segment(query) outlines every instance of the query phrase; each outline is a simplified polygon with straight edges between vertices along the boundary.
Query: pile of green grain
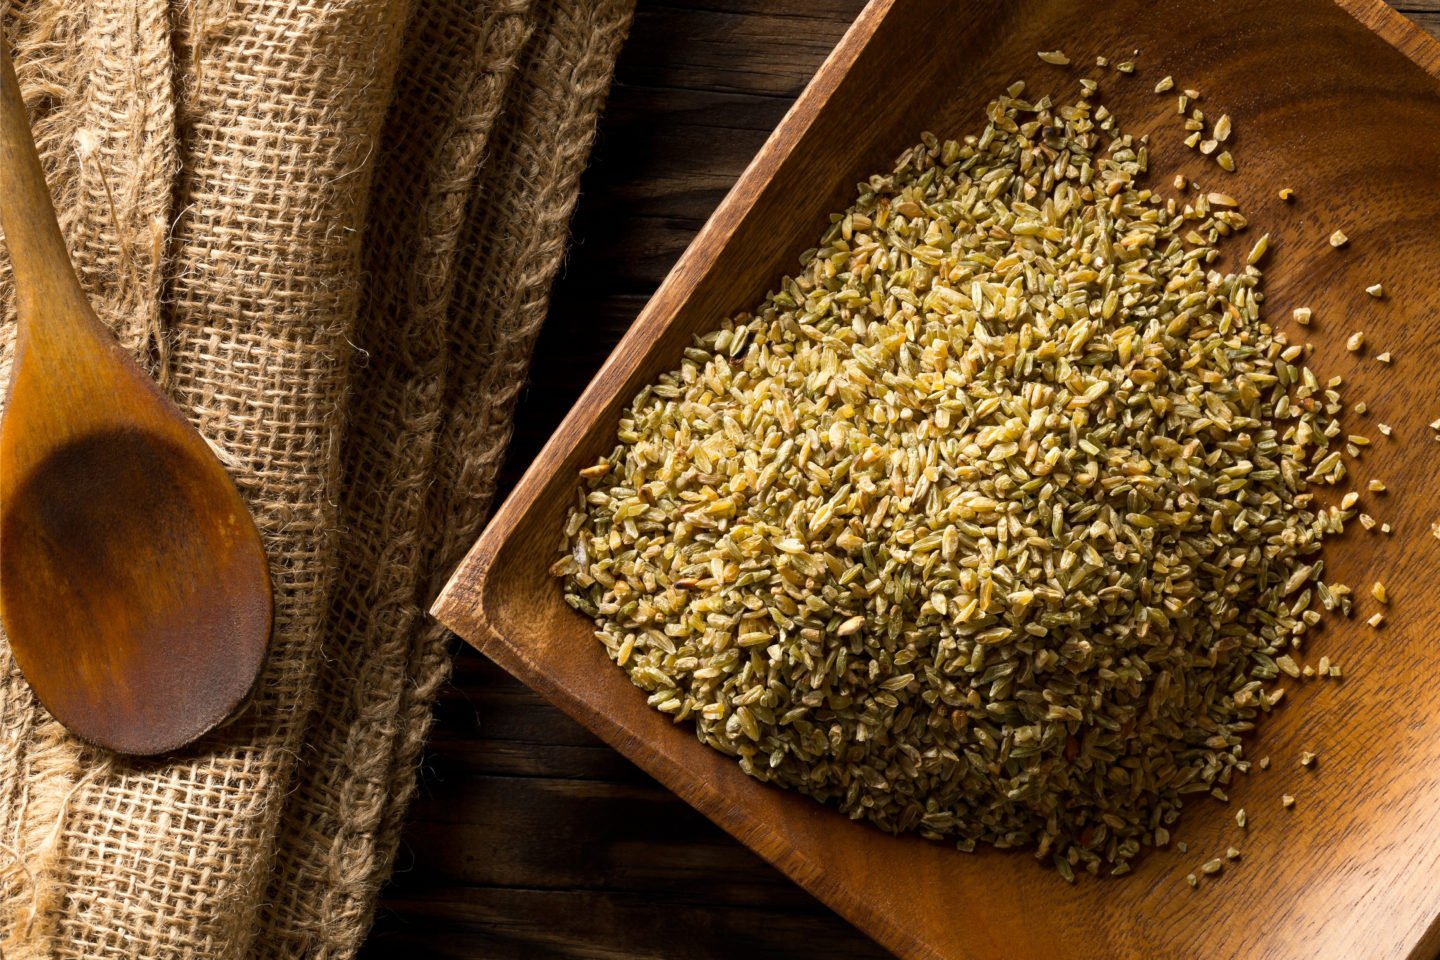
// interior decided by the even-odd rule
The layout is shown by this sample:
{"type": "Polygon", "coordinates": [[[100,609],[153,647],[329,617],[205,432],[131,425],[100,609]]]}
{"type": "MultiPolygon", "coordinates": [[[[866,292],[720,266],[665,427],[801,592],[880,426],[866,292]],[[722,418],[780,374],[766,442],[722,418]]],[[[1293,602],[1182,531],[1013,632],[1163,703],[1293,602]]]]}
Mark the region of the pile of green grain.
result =
{"type": "Polygon", "coordinates": [[[1222,793],[1242,760],[1242,737],[1282,696],[1275,680],[1325,608],[1349,606],[1344,587],[1323,584],[1319,544],[1348,514],[1313,502],[1306,483],[1338,481],[1345,469],[1331,446],[1339,404],[1260,315],[1260,241],[1239,273],[1216,273],[1216,240],[1246,226],[1229,197],[1202,193],[1165,201],[1143,185],[1147,151],[1086,97],[1070,107],[1023,100],[1022,84],[988,107],[985,131],[960,142],[924,137],[888,174],[873,176],[777,293],[698,341],[677,369],[641,391],[620,423],[615,451],[589,469],[564,531],[564,556],[555,566],[571,605],[595,619],[600,640],[656,709],[694,723],[699,737],[759,778],[799,790],[879,826],[972,846],[1034,847],[1069,878],[1077,868],[1121,873],[1144,844],[1164,845],[1186,796],[1222,793]]]}

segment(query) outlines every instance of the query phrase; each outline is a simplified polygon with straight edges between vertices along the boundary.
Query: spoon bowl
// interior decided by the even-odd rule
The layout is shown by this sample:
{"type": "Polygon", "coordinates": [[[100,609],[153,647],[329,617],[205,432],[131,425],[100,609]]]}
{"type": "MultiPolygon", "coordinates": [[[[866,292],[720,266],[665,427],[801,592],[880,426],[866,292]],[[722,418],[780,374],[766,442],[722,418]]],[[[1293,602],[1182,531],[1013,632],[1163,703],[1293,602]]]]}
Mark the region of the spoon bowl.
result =
{"type": "Polygon", "coordinates": [[[223,722],[246,698],[263,663],[272,621],[271,586],[260,536],[235,487],[207,443],[99,322],[79,286],[59,232],[7,51],[0,43],[0,220],[14,271],[18,325],[11,384],[0,429],[0,614],[17,663],[44,706],[81,739],[128,754],[154,754],[175,750],[223,722]]]}

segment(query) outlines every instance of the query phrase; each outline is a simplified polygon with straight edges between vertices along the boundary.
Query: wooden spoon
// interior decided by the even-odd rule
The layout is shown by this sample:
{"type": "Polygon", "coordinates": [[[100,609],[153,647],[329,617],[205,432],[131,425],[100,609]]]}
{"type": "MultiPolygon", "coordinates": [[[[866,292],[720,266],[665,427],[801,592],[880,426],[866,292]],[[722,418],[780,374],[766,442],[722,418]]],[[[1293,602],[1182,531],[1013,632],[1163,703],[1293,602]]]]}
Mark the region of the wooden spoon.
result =
{"type": "Polygon", "coordinates": [[[263,662],[272,619],[271,587],[259,533],[231,481],[209,447],[95,317],[76,278],[57,223],[8,53],[0,41],[0,221],[13,266],[18,326],[10,390],[0,429],[0,611],[16,661],[44,706],[71,731],[87,741],[128,754],[154,754],[178,748],[224,721],[247,696],[263,662]]]}

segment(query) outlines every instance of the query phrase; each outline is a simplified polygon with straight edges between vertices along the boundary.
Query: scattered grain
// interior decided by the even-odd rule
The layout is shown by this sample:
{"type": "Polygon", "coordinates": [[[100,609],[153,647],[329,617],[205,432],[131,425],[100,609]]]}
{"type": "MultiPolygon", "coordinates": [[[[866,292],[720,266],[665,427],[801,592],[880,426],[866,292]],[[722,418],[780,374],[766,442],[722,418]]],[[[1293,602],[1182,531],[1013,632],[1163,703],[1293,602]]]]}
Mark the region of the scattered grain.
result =
{"type": "Polygon", "coordinates": [[[1261,261],[1269,250],[1270,238],[1270,234],[1268,233],[1262,235],[1252,248],[1247,257],[1247,263],[1251,265],[1256,265],[1261,261]]]}
{"type": "Polygon", "coordinates": [[[1330,235],[1329,240],[1330,245],[1335,248],[1340,248],[1344,246],[1348,243],[1348,238],[1344,232],[1338,229],[1330,235]]]}

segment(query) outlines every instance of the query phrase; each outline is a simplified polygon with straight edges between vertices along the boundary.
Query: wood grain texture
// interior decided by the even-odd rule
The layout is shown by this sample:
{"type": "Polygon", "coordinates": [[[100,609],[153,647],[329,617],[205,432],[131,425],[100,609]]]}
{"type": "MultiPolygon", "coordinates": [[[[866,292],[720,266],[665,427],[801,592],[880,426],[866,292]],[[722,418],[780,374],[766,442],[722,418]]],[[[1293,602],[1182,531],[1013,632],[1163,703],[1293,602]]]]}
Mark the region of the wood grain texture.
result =
{"type": "Polygon", "coordinates": [[[1440,37],[1440,0],[1401,0],[1390,5],[1394,9],[1432,35],[1440,37]]]}
{"type": "Polygon", "coordinates": [[[224,721],[243,701],[257,677],[270,635],[272,604],[268,571],[259,536],[233,484],[204,440],[96,318],[76,278],[56,219],[8,53],[0,39],[0,215],[14,276],[18,330],[0,440],[0,604],[14,660],[50,713],[80,738],[127,754],[154,754],[177,749],[224,721]]]}
{"type": "MultiPolygon", "coordinates": [[[[674,797],[664,793],[643,808],[655,824],[654,844],[642,849],[614,820],[624,818],[636,788],[652,782],[586,732],[469,649],[462,649],[456,681],[442,705],[424,793],[407,838],[408,864],[395,878],[367,953],[372,956],[438,955],[459,957],[600,956],[726,957],[740,955],[803,957],[869,957],[886,955],[822,909],[674,797]],[[526,823],[534,792],[507,789],[519,780],[586,781],[585,792],[547,792],[546,816],[562,826],[565,842],[513,837],[513,825],[526,823]],[[746,907],[736,890],[761,890],[770,909],[746,907]],[[731,851],[720,877],[713,858],[720,849],[731,851]]],[[[567,272],[559,284],[506,471],[512,479],[526,466],[607,353],[823,57],[812,40],[823,30],[831,45],[860,6],[856,3],[803,4],[708,0],[704,10],[642,3],[635,33],[623,56],[592,169],[587,174],[567,272]],[[786,21],[799,21],[805,41],[780,61],[773,49],[792,46],[786,21]],[[736,26],[758,15],[779,26],[767,37],[736,26]]],[[[1440,20],[1440,2],[1424,10],[1408,3],[1406,11],[1440,20]]],[[[1307,219],[1324,212],[1310,205],[1307,219]]]]}

